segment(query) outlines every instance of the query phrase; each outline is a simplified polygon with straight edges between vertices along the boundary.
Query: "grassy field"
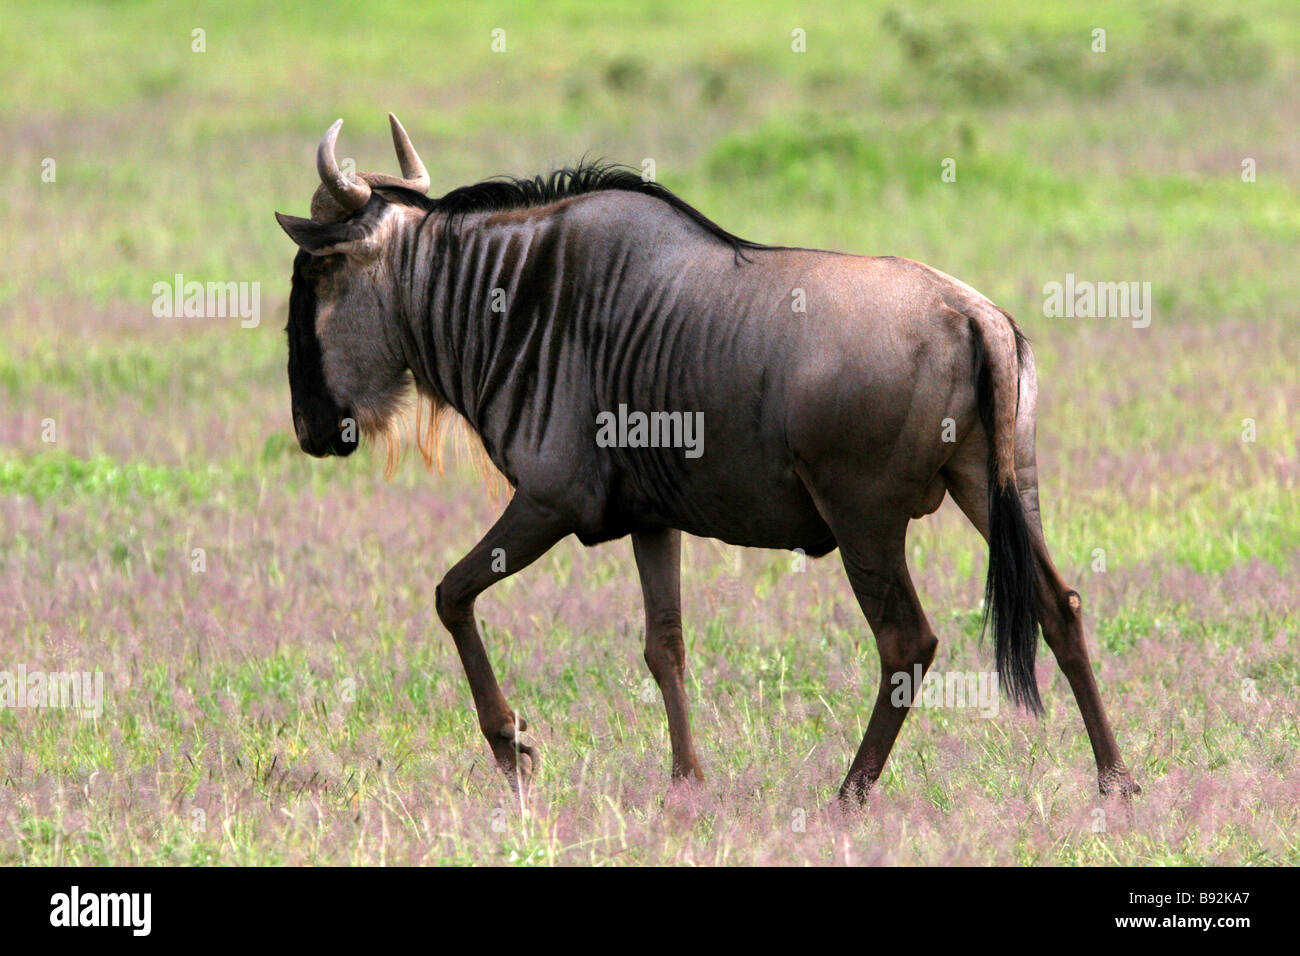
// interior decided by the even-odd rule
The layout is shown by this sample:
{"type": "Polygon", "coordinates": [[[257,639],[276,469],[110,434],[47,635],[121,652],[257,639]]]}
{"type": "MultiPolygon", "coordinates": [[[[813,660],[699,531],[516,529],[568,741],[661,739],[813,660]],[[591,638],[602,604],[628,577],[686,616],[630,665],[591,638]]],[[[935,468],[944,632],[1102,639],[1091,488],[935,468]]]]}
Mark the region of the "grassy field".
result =
{"type": "MultiPolygon", "coordinates": [[[[641,4],[314,4],[300,12],[241,4],[32,4],[5,12],[0,38],[0,198],[6,265],[0,276],[0,671],[102,671],[103,714],[0,706],[0,862],[36,864],[504,863],[1300,864],[1300,497],[1300,9],[1290,0],[1239,5],[1097,3],[930,4],[658,1],[641,4]],[[380,452],[315,462],[298,452],[290,427],[283,327],[293,249],[271,212],[307,215],[317,140],[333,118],[346,117],[340,156],[395,173],[384,112],[401,116],[430,168],[434,194],[496,173],[536,173],[587,154],[656,165],[658,179],[727,228],[754,240],[915,257],[970,282],[1016,316],[1035,345],[1041,383],[1039,450],[1045,525],[1059,568],[1082,595],[1096,669],[1122,751],[1146,792],[1131,804],[1101,802],[1076,705],[1045,647],[1038,665],[1046,716],[923,707],[910,717],[867,810],[848,819],[825,811],[862,735],[879,674],[875,646],[834,555],[798,570],[790,555],[688,540],[683,588],[693,716],[708,785],[667,797],[668,742],[660,697],[642,661],[639,590],[628,541],[585,550],[573,539],[478,601],[486,641],[510,698],[544,746],[544,768],[527,814],[515,806],[480,737],[455,651],[432,610],[434,585],[503,507],[450,444],[446,475],[429,475],[414,454],[385,482],[380,452]],[[1066,278],[1151,283],[1152,319],[1047,317],[1043,288],[1066,278]],[[153,285],[186,280],[259,283],[261,320],[155,318],[153,285]]],[[[984,543],[950,502],[911,529],[908,557],[947,671],[988,671],[992,649],[979,643],[984,543]]]]}

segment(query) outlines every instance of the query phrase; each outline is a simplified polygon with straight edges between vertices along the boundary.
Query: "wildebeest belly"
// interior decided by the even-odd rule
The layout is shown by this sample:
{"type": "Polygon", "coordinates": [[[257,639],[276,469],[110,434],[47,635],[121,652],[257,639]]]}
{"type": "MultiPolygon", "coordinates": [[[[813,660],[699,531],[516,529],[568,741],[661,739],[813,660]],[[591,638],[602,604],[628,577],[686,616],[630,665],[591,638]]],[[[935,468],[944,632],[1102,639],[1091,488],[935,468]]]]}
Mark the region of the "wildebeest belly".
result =
{"type": "Polygon", "coordinates": [[[579,535],[585,544],[611,539],[636,531],[670,526],[696,536],[714,538],[733,545],[802,551],[811,556],[825,555],[836,546],[835,539],[796,473],[788,454],[778,454],[757,440],[744,444],[731,443],[710,455],[706,438],[705,453],[694,459],[687,457],[683,448],[620,448],[611,456],[613,468],[603,526],[597,534],[579,535]]]}

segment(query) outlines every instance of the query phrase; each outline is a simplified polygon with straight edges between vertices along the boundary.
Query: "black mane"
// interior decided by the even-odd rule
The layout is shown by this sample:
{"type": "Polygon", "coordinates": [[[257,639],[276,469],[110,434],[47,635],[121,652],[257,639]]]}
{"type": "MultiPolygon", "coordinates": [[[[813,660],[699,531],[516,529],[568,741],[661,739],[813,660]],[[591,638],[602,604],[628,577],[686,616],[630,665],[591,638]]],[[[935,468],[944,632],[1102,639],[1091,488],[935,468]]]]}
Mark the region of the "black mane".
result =
{"type": "Polygon", "coordinates": [[[576,166],[557,169],[548,174],[527,178],[500,176],[455,189],[438,198],[431,198],[410,190],[386,187],[385,191],[397,194],[406,202],[430,212],[444,213],[458,218],[470,213],[502,211],[539,206],[565,199],[601,191],[622,191],[639,193],[657,198],[719,239],[730,245],[739,257],[744,250],[772,248],[763,244],[744,239],[727,231],[657,182],[645,180],[639,171],[624,165],[599,161],[581,161],[576,166]]]}

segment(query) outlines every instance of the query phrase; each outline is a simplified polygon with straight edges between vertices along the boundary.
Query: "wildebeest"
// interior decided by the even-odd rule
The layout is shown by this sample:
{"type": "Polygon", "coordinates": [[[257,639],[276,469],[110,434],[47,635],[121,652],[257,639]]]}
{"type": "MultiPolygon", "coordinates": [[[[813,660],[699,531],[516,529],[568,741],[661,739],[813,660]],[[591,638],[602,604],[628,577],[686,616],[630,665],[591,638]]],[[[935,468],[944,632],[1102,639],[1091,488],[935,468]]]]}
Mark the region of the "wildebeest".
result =
{"type": "Polygon", "coordinates": [[[437,586],[435,609],[455,641],[472,692],[480,727],[512,787],[523,788],[535,768],[538,750],[498,685],[475,622],[474,600],[494,582],[527,566],[571,533],[587,546],[631,535],[645,603],[645,660],[663,694],[671,740],[673,778],[703,778],[688,722],[679,581],[681,532],[739,545],[827,554],[838,546],[852,589],[875,636],[882,667],[879,691],[864,737],[840,790],[841,799],[863,798],[879,775],[912,702],[891,703],[891,675],[928,669],[938,645],[909,577],[904,551],[908,522],[935,511],[949,493],[990,545],[986,598],[1001,686],[1017,704],[1040,711],[1034,668],[1039,626],[1073,690],[1094,751],[1102,794],[1137,792],[1108,725],[1084,644],[1080,600],[1053,568],[1040,523],[1034,441],[1037,386],[1032,351],[1010,316],[966,284],[916,261],[757,244],[730,234],[666,189],[623,167],[589,163],[533,179],[494,179],[427,199],[430,178],[400,124],[389,114],[402,177],[341,171],[334,155],[341,119],[320,140],[311,219],[276,216],[296,245],[287,331],[293,422],[302,450],[315,456],[351,454],[360,434],[382,435],[390,428],[411,382],[423,400],[462,415],[514,491],[499,520],[437,586]],[[702,416],[705,444],[697,456],[664,442],[601,440],[602,416],[630,411],[702,416]]]}

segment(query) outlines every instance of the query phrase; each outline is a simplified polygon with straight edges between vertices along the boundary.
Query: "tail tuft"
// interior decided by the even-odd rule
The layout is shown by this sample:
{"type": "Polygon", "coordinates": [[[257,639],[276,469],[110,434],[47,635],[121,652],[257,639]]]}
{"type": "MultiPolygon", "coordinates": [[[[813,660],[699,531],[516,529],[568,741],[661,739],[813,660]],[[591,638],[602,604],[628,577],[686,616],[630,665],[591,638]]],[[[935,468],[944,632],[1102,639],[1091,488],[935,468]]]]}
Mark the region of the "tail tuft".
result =
{"type": "Polygon", "coordinates": [[[989,564],[985,595],[985,628],[992,621],[997,669],[1000,683],[1015,703],[1035,714],[1042,714],[1042,705],[1036,684],[1035,663],[1038,639],[1038,623],[1035,611],[1035,574],[1029,532],[1020,498],[1014,483],[1006,481],[996,488],[990,481],[990,538],[989,564]]]}

